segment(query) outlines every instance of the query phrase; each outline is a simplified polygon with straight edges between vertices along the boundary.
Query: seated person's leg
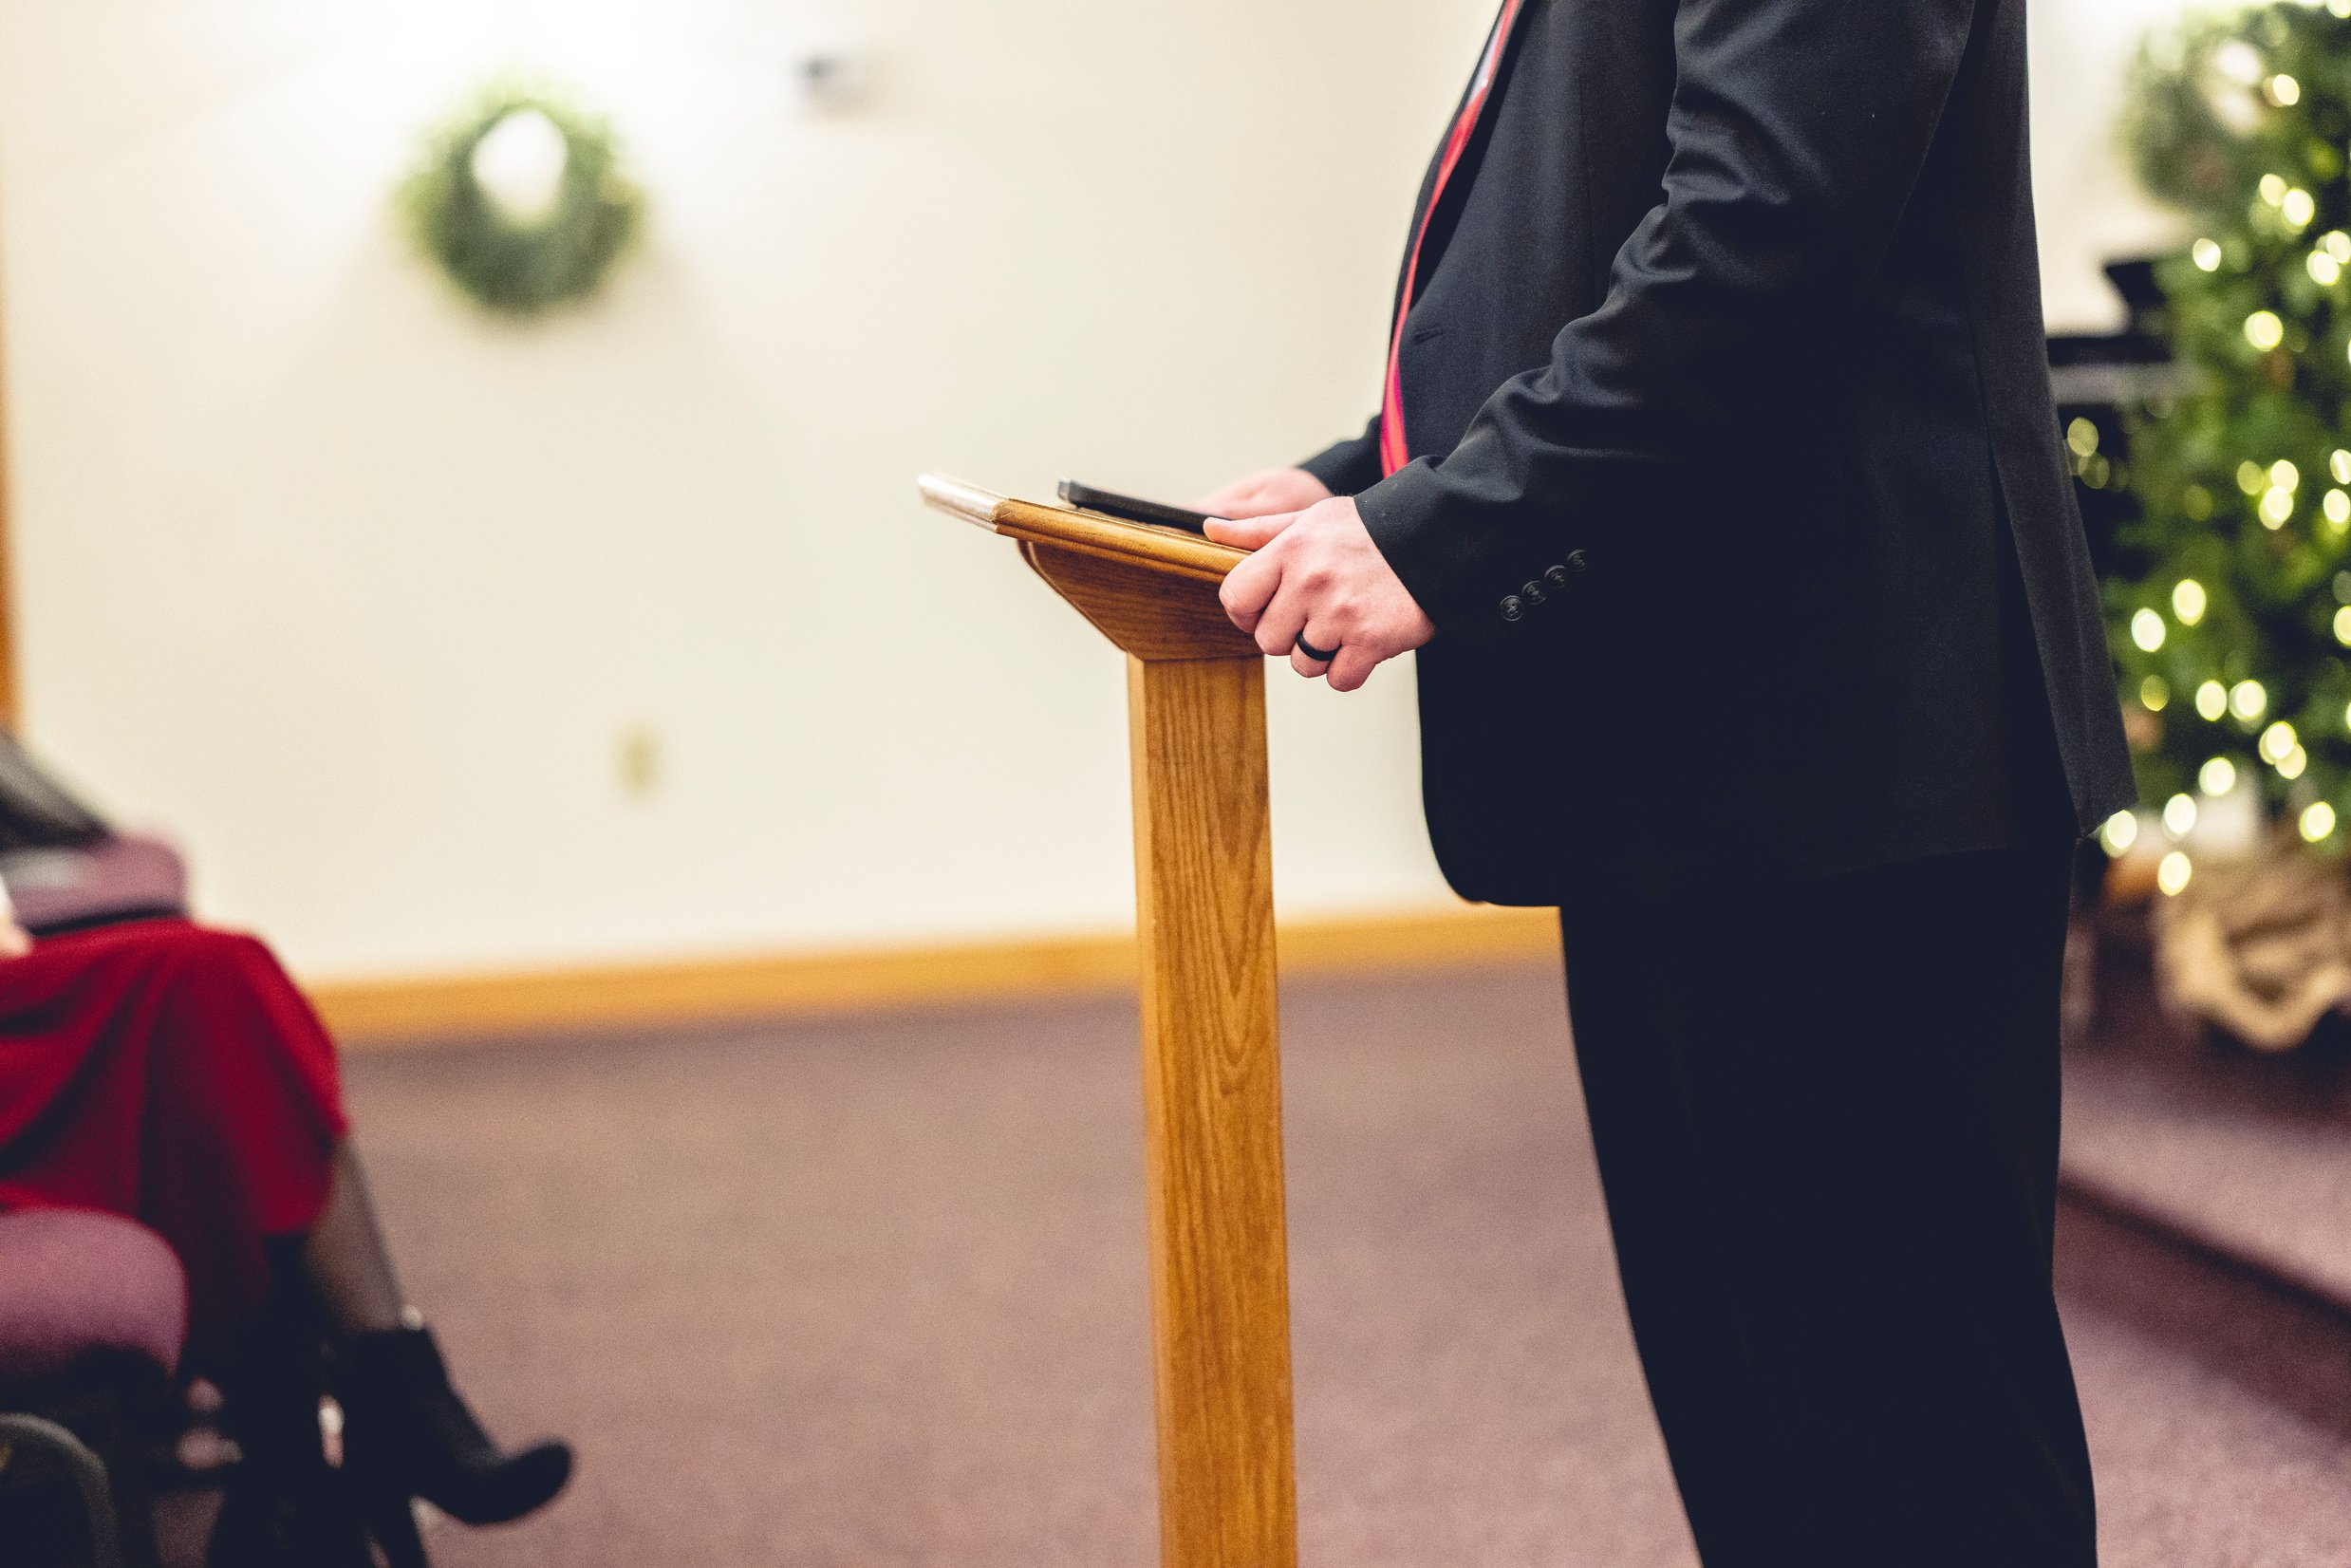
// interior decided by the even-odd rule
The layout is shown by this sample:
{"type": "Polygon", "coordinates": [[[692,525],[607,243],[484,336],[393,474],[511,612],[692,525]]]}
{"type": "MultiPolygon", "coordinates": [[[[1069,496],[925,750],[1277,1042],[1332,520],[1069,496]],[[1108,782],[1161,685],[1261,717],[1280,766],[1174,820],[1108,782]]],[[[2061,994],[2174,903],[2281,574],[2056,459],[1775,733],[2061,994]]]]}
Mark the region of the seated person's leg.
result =
{"type": "MultiPolygon", "coordinates": [[[[179,1252],[191,1277],[191,1356],[225,1362],[233,1428],[250,1447],[314,1470],[317,1348],[328,1345],[346,1418],[344,1484],[385,1500],[421,1496],[473,1523],[517,1517],[550,1499],[569,1476],[569,1452],[558,1444],[509,1455],[490,1441],[451,1386],[429,1332],[406,1310],[345,1129],[333,1046],[313,1011],[262,943],[164,919],[56,937],[0,965],[0,1205],[89,1206],[131,1215],[156,1227],[179,1252]]],[[[246,1507],[241,1518],[276,1530],[285,1509],[246,1507]]]]}

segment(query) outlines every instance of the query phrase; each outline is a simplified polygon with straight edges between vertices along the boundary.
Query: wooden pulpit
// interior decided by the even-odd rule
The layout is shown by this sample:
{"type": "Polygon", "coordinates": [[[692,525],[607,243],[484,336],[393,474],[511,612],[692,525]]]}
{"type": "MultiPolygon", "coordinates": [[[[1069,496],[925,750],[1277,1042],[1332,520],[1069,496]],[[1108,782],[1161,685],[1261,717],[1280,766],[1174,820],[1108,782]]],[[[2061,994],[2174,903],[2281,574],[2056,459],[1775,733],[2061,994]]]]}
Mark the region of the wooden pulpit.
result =
{"type": "Polygon", "coordinates": [[[1262,654],[1222,613],[1217,589],[1242,552],[1185,532],[1002,497],[956,481],[924,477],[920,488],[929,504],[1016,541],[1032,568],[1127,656],[1141,977],[1142,1055],[1163,1568],[1293,1568],[1297,1559],[1285,1226],[1262,654]]]}

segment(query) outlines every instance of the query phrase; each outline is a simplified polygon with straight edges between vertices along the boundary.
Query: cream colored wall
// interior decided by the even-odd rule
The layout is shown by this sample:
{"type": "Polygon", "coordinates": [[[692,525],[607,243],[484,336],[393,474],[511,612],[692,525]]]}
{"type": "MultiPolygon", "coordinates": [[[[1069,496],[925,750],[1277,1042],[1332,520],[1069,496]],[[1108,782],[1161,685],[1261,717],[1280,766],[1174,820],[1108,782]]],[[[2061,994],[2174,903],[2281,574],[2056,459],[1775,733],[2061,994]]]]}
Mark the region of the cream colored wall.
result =
{"type": "MultiPolygon", "coordinates": [[[[0,251],[28,716],[33,738],[126,818],[166,823],[192,847],[206,909],[268,930],[308,975],[378,974],[1114,925],[1129,909],[1120,662],[998,544],[917,509],[909,481],[924,467],[1036,493],[1064,472],[1171,497],[1320,444],[1367,413],[1409,194],[1491,12],[1490,0],[644,0],[632,5],[516,0],[0,0],[0,251]],[[385,203],[423,128],[492,70],[543,70],[612,114],[654,203],[646,248],[591,309],[531,330],[482,322],[402,252],[385,203]],[[872,61],[873,95],[852,114],[812,116],[788,89],[797,53],[846,45],[872,61]],[[636,729],[658,738],[663,774],[648,799],[623,790],[616,754],[636,729]]],[[[1408,676],[1393,668],[1347,700],[1273,673],[1278,878],[1291,910],[1397,906],[1443,899],[1418,823],[1408,676]]],[[[2044,213],[2054,258],[2091,250],[2068,203],[2044,213]]],[[[2045,61],[2038,113],[2080,141],[2045,61]]],[[[2043,181],[2074,166],[2043,129],[2043,181]]],[[[2042,4],[2080,21],[2097,0],[2042,4]]]]}
{"type": "Polygon", "coordinates": [[[2043,262],[2044,312],[2052,331],[2107,332],[2119,328],[2124,310],[2099,270],[2110,259],[2153,253],[2181,241],[2179,219],[2141,196],[2122,157],[2116,132],[2129,63],[2149,28],[2170,24],[2192,0],[2028,0],[2032,84],[2033,172],[2043,262]]]}
{"type": "MultiPolygon", "coordinates": [[[[28,721],[34,738],[125,817],[167,823],[192,846],[207,909],[267,929],[308,974],[346,975],[1114,925],[1130,913],[1121,661],[997,543],[917,507],[911,479],[931,466],[1035,494],[1064,473],[1181,498],[1241,468],[1291,458],[1359,424],[1375,392],[1383,319],[1413,182],[1484,24],[1483,0],[1358,9],[1296,0],[882,0],[833,9],[721,0],[625,5],[279,0],[9,0],[0,7],[0,207],[28,721]],[[592,309],[528,331],[479,321],[401,251],[385,202],[423,127],[491,70],[536,67],[609,111],[652,197],[650,243],[592,309]],[[873,97],[858,113],[812,118],[788,89],[796,52],[844,44],[871,55],[873,97]],[[660,738],[664,778],[648,800],[620,787],[619,737],[642,725],[660,738]]],[[[1443,898],[1418,823],[1408,676],[1391,670],[1353,700],[1274,681],[1279,886],[1292,909],[1409,905],[1443,898]]]]}

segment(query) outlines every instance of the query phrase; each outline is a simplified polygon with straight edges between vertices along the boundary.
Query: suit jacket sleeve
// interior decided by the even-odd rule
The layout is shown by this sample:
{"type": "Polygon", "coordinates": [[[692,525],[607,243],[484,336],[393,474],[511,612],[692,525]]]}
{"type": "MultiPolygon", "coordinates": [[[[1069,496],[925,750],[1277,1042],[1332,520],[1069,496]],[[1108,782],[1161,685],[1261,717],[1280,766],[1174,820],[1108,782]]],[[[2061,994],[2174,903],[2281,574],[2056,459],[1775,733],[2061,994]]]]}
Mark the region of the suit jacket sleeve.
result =
{"type": "Polygon", "coordinates": [[[1380,418],[1374,415],[1361,435],[1336,442],[1298,465],[1322,482],[1335,495],[1355,495],[1379,481],[1382,476],[1379,451],[1380,418]]]}
{"type": "Polygon", "coordinates": [[[1592,536],[1610,497],[1628,495],[1634,473],[1661,464],[1770,399],[1772,345],[1787,341],[1786,327],[1867,277],[1889,242],[1933,139],[1968,44],[1977,0],[1682,0],[1674,25],[1677,84],[1667,124],[1670,151],[1661,197],[1614,258],[1609,291],[1598,308],[1559,330],[1548,364],[1508,381],[1483,404],[1454,449],[1438,460],[1417,459],[1357,496],[1366,526],[1414,597],[1445,634],[1489,641],[1510,634],[1500,601],[1592,536]]]}

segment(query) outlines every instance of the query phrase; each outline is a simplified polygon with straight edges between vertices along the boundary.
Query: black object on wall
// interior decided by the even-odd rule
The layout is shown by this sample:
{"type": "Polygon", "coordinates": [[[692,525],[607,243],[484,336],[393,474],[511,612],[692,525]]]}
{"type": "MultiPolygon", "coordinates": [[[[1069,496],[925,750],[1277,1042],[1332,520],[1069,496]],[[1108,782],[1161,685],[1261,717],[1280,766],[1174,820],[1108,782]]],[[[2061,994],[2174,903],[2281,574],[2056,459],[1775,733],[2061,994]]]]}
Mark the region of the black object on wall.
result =
{"type": "Polygon", "coordinates": [[[2126,307],[2122,329],[2109,334],[2058,334],[2048,339],[2052,383],[2061,424],[2070,432],[2076,420],[2086,420],[2096,433],[2096,446],[2086,455],[2071,441],[2080,504],[2093,565],[2103,574],[2112,565],[2117,533],[2137,511],[2123,480],[2129,455],[2125,411],[2176,395],[2183,382],[2171,354],[2167,305],[2154,273],[2153,258],[2111,262],[2102,270],[2126,307]]]}

